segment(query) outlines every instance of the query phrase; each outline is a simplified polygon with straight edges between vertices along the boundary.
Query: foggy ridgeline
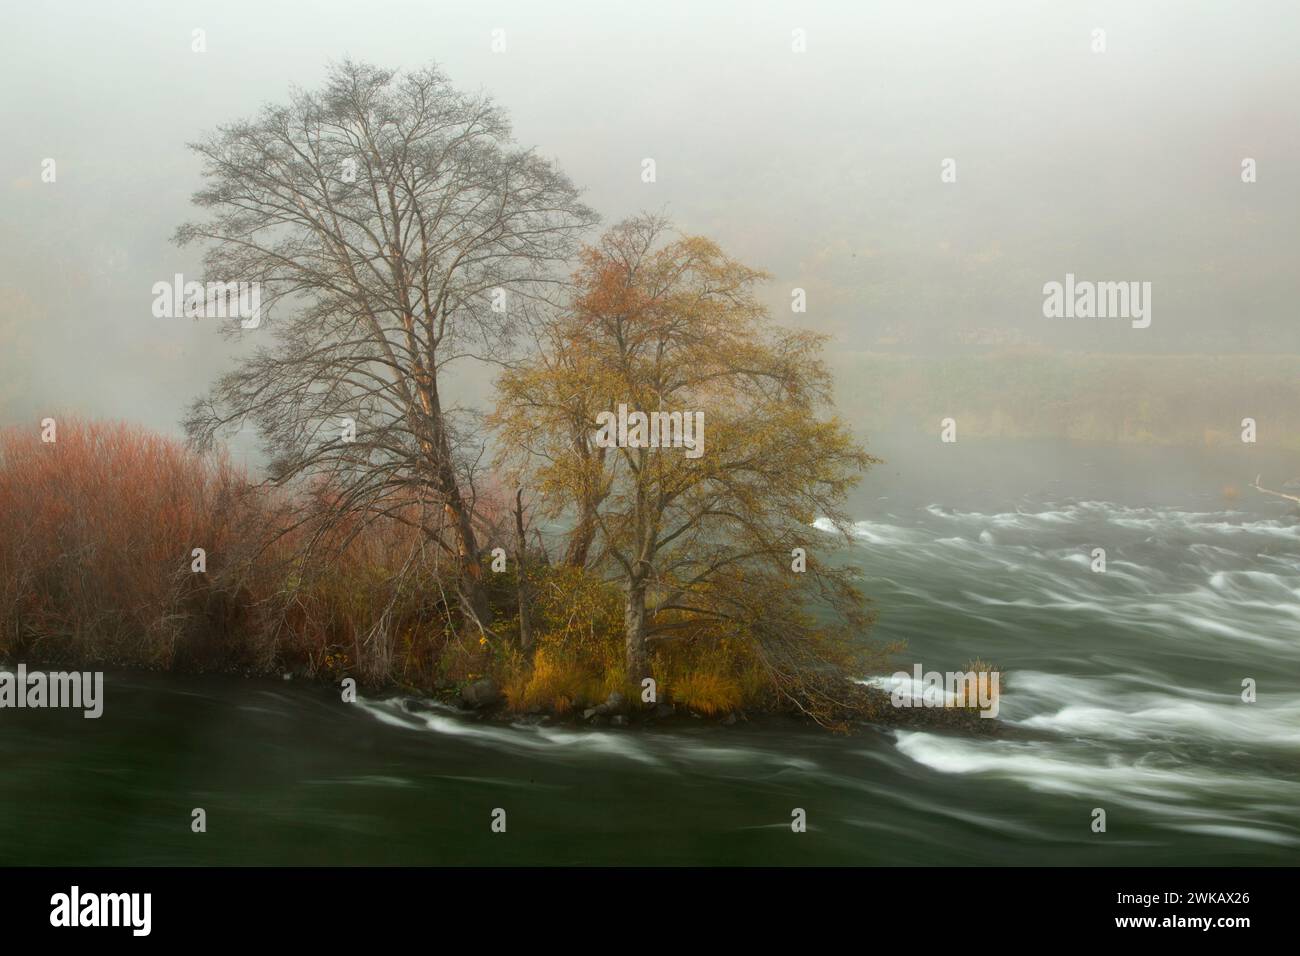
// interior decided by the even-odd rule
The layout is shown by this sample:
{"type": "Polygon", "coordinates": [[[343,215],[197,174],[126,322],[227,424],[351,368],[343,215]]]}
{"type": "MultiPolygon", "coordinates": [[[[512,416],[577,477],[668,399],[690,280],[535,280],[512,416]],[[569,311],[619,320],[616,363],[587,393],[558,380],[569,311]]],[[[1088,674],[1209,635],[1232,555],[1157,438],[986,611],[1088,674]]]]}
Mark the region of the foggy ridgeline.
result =
{"type": "Polygon", "coordinates": [[[1142,445],[1216,448],[1241,444],[1242,417],[1268,422],[1270,444],[1300,453],[1300,364],[1295,354],[1118,354],[1050,351],[1040,347],[1018,347],[942,355],[895,352],[838,352],[832,359],[838,407],[846,418],[868,431],[934,432],[945,416],[959,420],[965,438],[1054,439],[1142,445]]]}

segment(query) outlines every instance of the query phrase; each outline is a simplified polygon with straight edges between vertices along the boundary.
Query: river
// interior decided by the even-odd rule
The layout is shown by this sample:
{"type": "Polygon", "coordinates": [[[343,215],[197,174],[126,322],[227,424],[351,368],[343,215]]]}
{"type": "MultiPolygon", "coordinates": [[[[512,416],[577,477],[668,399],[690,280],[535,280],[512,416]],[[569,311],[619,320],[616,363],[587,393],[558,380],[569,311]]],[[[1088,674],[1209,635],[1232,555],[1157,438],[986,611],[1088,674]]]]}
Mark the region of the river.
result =
{"type": "Polygon", "coordinates": [[[908,641],[899,669],[953,670],[977,655],[1002,667],[1001,734],[987,737],[872,728],[841,736],[775,718],[729,726],[689,719],[644,731],[482,723],[443,708],[414,712],[398,698],[342,703],[336,690],[297,682],[110,672],[101,720],[66,711],[0,710],[0,864],[716,864],[1073,864],[1293,864],[1300,856],[1300,526],[1282,502],[1243,488],[1260,470],[1284,480],[1285,456],[995,443],[913,446],[874,447],[886,457],[853,500],[857,543],[843,558],[859,566],[879,614],[876,637],[908,641]],[[1107,549],[1106,573],[1090,570],[1093,547],[1107,549]],[[206,811],[207,832],[191,832],[192,809],[206,811]],[[793,809],[806,812],[807,833],[791,832],[793,809]],[[1106,833],[1091,830],[1095,808],[1106,810],[1106,833]],[[1240,698],[1246,677],[1258,686],[1255,703],[1240,698]],[[506,832],[490,828],[497,808],[505,810],[506,832]]]}

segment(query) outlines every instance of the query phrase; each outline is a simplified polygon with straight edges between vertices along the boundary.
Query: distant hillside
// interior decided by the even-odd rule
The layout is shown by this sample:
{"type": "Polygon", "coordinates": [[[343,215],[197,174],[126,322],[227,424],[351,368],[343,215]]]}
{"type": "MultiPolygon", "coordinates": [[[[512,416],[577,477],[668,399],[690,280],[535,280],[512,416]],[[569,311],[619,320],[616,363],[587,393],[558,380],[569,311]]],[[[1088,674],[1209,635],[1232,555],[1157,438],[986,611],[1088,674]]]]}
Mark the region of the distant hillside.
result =
{"type": "Polygon", "coordinates": [[[1256,419],[1260,445],[1300,449],[1300,355],[1126,355],[1011,350],[976,354],[935,356],[865,352],[835,354],[829,359],[836,376],[840,413],[868,432],[939,428],[942,417],[957,419],[961,435],[975,437],[1050,438],[1163,445],[1216,445],[1240,441],[1242,418],[1256,419]]]}

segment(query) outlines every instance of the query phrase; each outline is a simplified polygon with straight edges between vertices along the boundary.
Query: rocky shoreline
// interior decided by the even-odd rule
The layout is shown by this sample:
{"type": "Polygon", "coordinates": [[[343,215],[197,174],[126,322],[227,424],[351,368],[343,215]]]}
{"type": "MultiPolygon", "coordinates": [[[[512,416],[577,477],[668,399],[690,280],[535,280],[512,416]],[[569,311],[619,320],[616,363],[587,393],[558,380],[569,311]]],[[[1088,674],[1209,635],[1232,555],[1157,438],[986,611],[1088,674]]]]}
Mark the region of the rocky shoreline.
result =
{"type": "MultiPolygon", "coordinates": [[[[743,710],[711,715],[697,712],[667,701],[639,706],[630,703],[622,693],[614,691],[606,701],[560,713],[544,707],[535,707],[523,713],[510,709],[492,678],[483,678],[460,687],[446,687],[432,698],[401,694],[402,707],[412,713],[450,707],[463,719],[504,724],[544,725],[569,728],[616,729],[646,729],[704,725],[730,727],[778,722],[812,726],[812,722],[800,715],[778,710],[763,711],[743,710]]],[[[879,699],[874,718],[847,721],[850,730],[886,730],[901,729],[957,732],[966,735],[991,736],[1004,734],[1009,726],[997,718],[984,718],[974,709],[950,707],[924,707],[902,708],[891,706],[889,693],[874,688],[866,692],[879,699]]]]}

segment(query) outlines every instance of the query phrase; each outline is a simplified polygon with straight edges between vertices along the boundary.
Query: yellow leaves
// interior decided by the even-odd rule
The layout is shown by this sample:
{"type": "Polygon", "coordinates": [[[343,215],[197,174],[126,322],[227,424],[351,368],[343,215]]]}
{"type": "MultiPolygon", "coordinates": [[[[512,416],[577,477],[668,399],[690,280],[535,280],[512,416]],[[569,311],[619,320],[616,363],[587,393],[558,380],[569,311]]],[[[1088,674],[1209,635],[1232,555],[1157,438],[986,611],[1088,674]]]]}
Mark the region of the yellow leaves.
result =
{"type": "Polygon", "coordinates": [[[590,663],[562,650],[539,646],[534,656],[530,670],[525,660],[517,660],[504,684],[507,700],[512,710],[523,712],[535,707],[550,708],[561,714],[571,710],[577,701],[587,699],[586,689],[592,682],[594,676],[590,663]]]}
{"type": "Polygon", "coordinates": [[[652,668],[707,713],[729,710],[748,695],[782,684],[787,699],[827,680],[822,673],[852,650],[865,622],[861,597],[832,562],[815,561],[805,576],[788,574],[788,554],[817,516],[843,522],[842,499],[872,461],[843,422],[828,415],[831,384],[818,336],[773,326],[754,291],[765,274],[731,259],[709,238],[669,235],[667,222],[643,216],[616,226],[582,254],[572,300],[541,324],[542,352],[504,374],[494,424],[521,482],[545,492],[546,514],[571,528],[568,553],[592,564],[592,571],[548,567],[536,584],[537,644],[545,664],[519,689],[517,697],[546,692],[572,703],[577,689],[554,676],[558,660],[587,673],[617,665],[622,649],[625,595],[646,592],[651,642],[668,635],[673,640],[652,644],[652,668]],[[700,458],[620,433],[616,447],[596,447],[597,416],[622,407],[646,414],[702,415],[707,435],[700,458]],[[807,610],[815,601],[829,606],[837,627],[826,627],[807,610]],[[762,632],[762,669],[755,665],[754,636],[762,632]]]}

